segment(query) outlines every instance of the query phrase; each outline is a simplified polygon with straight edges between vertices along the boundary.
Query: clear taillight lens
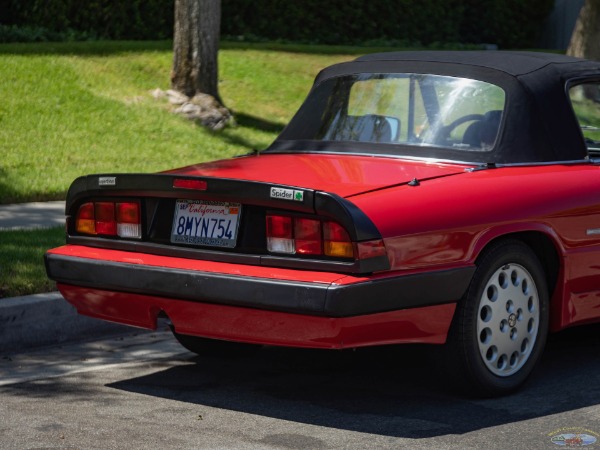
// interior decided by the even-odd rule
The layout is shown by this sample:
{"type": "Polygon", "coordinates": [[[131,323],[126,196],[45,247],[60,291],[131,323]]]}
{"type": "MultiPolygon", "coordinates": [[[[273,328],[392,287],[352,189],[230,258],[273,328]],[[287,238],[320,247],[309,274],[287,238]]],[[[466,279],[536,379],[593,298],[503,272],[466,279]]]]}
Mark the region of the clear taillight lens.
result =
{"type": "Polygon", "coordinates": [[[117,227],[117,235],[126,238],[141,238],[141,222],[140,217],[139,204],[134,202],[127,202],[125,203],[116,203],[116,207],[117,215],[116,219],[117,227]]]}
{"type": "Polygon", "coordinates": [[[267,234],[267,243],[268,251],[276,253],[295,253],[295,247],[293,237],[293,229],[292,218],[287,216],[282,216],[268,215],[266,220],[267,234]]]}

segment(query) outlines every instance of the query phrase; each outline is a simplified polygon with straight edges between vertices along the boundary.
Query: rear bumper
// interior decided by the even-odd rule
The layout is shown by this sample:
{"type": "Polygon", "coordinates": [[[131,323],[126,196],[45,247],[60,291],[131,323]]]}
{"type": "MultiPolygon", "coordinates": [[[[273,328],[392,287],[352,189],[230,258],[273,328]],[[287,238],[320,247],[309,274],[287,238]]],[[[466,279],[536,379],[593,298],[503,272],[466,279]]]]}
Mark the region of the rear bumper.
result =
{"type": "MultiPolygon", "coordinates": [[[[472,267],[386,278],[344,277],[345,284],[337,282],[295,280],[182,269],[174,267],[146,265],[132,262],[136,257],[127,252],[128,261],[109,261],[105,259],[95,259],[51,253],[46,253],[47,276],[56,282],[84,287],[209,303],[285,312],[333,317],[345,317],[437,305],[457,301],[465,292],[473,272],[472,267]]],[[[172,258],[164,258],[165,264],[172,258]]]]}
{"type": "Polygon", "coordinates": [[[75,306],[80,314],[123,324],[155,330],[159,313],[165,313],[178,333],[241,342],[281,346],[337,349],[389,344],[414,343],[444,344],[456,305],[452,303],[435,306],[342,318],[334,318],[211,304],[137,294],[131,294],[59,284],[58,287],[65,299],[75,306]]]}
{"type": "Polygon", "coordinates": [[[466,291],[475,268],[471,267],[399,276],[355,277],[331,273],[257,267],[189,260],[68,245],[48,252],[45,257],[48,276],[59,284],[60,291],[82,314],[146,328],[153,328],[160,312],[166,313],[180,333],[234,340],[282,345],[338,347],[368,345],[397,342],[444,342],[457,301],[466,291]]]}

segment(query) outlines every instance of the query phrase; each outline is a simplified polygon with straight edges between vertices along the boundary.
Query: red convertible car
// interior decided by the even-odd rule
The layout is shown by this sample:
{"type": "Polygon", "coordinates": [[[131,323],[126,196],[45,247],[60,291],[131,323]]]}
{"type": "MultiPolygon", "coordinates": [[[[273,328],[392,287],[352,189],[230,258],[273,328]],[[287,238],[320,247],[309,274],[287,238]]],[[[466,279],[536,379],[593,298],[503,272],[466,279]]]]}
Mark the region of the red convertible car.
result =
{"type": "Polygon", "coordinates": [[[600,63],[558,55],[493,51],[489,52],[405,52],[374,54],[323,69],[298,112],[272,145],[261,153],[181,168],[158,174],[102,174],[80,177],[71,185],[66,203],[67,243],[46,253],[47,274],[81,314],[148,329],[155,328],[159,317],[167,317],[178,340],[191,351],[233,352],[262,345],[342,349],[385,344],[412,343],[444,344],[450,371],[476,395],[503,395],[521,386],[540,359],[548,332],[600,320],[600,158],[600,63]]]}

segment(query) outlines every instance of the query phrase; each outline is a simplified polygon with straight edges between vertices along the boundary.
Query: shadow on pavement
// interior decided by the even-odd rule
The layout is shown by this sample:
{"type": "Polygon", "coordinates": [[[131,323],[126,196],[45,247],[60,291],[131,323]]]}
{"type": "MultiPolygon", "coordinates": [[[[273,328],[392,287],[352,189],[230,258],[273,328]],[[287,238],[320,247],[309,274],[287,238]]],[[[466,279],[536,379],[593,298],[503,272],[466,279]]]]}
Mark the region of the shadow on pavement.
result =
{"type": "Polygon", "coordinates": [[[600,398],[600,326],[592,326],[565,332],[551,338],[541,366],[527,385],[515,395],[497,399],[476,400],[457,397],[447,390],[443,373],[432,360],[435,354],[422,346],[403,346],[339,352],[331,351],[266,348],[253,358],[230,360],[223,358],[190,358],[188,363],[146,376],[117,382],[108,386],[116,389],[196,404],[344,430],[407,438],[423,438],[454,434],[462,434],[499,425],[546,416],[599,404],[600,398]]]}

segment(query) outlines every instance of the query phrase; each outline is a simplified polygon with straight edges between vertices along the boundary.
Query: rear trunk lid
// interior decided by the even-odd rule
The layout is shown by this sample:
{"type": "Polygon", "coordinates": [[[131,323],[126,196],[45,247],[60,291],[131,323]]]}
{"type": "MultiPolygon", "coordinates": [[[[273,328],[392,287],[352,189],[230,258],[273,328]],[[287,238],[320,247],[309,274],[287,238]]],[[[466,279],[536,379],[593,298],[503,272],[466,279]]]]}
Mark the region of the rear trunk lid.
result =
{"type": "Polygon", "coordinates": [[[372,221],[348,198],[362,194],[408,183],[415,179],[420,182],[465,172],[465,166],[382,157],[310,154],[270,154],[244,157],[190,166],[158,174],[98,174],[77,178],[70,187],[66,203],[68,244],[148,253],[158,255],[226,262],[351,273],[367,273],[388,270],[389,266],[381,234],[372,221]],[[276,221],[286,226],[284,235],[266,225],[276,221]],[[309,245],[311,250],[304,253],[297,248],[309,245]],[[124,210],[133,211],[131,222],[124,210]],[[304,226],[312,227],[310,234],[302,230],[304,226]],[[332,249],[346,248],[343,253],[332,249]]]}
{"type": "Polygon", "coordinates": [[[376,190],[408,183],[414,179],[421,181],[461,173],[469,166],[432,162],[414,161],[389,157],[319,154],[262,154],[194,165],[169,171],[164,173],[177,175],[209,177],[254,181],[300,187],[337,194],[345,198],[376,190]]]}

